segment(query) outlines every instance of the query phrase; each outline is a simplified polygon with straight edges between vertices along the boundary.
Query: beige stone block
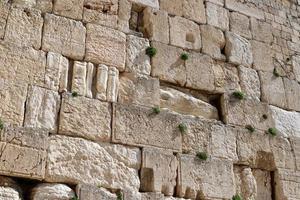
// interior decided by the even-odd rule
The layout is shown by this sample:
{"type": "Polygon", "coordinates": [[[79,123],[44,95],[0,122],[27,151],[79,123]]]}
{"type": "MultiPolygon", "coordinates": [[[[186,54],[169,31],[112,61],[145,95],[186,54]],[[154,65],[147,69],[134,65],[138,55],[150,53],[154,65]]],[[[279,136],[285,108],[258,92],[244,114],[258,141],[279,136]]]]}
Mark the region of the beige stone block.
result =
{"type": "MultiPolygon", "coordinates": [[[[176,46],[181,47],[187,49],[192,49],[198,51],[200,51],[202,45],[201,42],[200,26],[195,23],[194,22],[181,17],[175,16],[176,17],[171,17],[169,18],[170,28],[170,44],[176,46]]],[[[167,31],[166,28],[165,31],[167,31]]]]}
{"type": "Polygon", "coordinates": [[[20,7],[31,8],[35,6],[36,4],[36,0],[12,0],[12,5],[16,6],[14,5],[16,5],[20,7]]]}
{"type": "Polygon", "coordinates": [[[164,199],[164,195],[160,193],[155,193],[152,192],[148,193],[141,193],[141,196],[142,194],[141,200],[159,200],[164,199]]]}
{"type": "Polygon", "coordinates": [[[202,161],[198,160],[195,156],[185,155],[179,155],[179,171],[177,195],[180,197],[196,199],[196,197],[217,199],[230,199],[235,193],[234,189],[233,170],[233,166],[231,162],[224,160],[214,159],[207,161],[202,161]]]}
{"type": "Polygon", "coordinates": [[[300,56],[293,56],[292,59],[293,73],[294,71],[295,78],[299,83],[300,81],[300,56]]]}
{"type": "Polygon", "coordinates": [[[251,28],[253,39],[270,44],[272,42],[273,42],[272,28],[271,25],[265,22],[258,20],[254,18],[251,18],[251,28]]]}
{"type": "Polygon", "coordinates": [[[120,71],[124,71],[125,67],[126,47],[126,36],[124,33],[117,31],[113,29],[98,25],[92,24],[87,24],[86,52],[85,60],[97,64],[103,64],[115,67],[120,71]]]}
{"type": "Polygon", "coordinates": [[[181,134],[179,130],[178,126],[181,122],[180,116],[163,109],[158,115],[154,115],[152,108],[148,108],[139,106],[116,104],[114,108],[113,135],[113,141],[119,143],[137,146],[151,146],[164,148],[172,150],[177,152],[181,150],[181,134]]]}
{"type": "Polygon", "coordinates": [[[83,12],[83,8],[84,0],[56,0],[54,1],[53,10],[54,14],[70,18],[77,20],[81,20],[82,18],[83,12]]]}
{"type": "Polygon", "coordinates": [[[4,39],[3,38],[5,34],[5,28],[7,23],[7,19],[9,14],[10,4],[3,2],[1,2],[0,5],[0,39],[4,39]]]}
{"type": "Polygon", "coordinates": [[[87,64],[88,63],[84,62],[75,61],[73,67],[72,82],[71,91],[76,93],[81,96],[85,96],[86,94],[86,82],[87,68],[87,64]]]}
{"type": "Polygon", "coordinates": [[[237,12],[231,12],[230,15],[230,31],[245,38],[250,39],[252,38],[252,36],[250,28],[250,19],[246,16],[237,12]]]}
{"type": "Polygon", "coordinates": [[[276,182],[275,191],[276,198],[283,199],[299,200],[300,194],[300,189],[299,191],[300,185],[300,180],[299,182],[300,177],[300,173],[299,171],[287,170],[281,169],[275,172],[275,178],[274,178],[276,182]]]}
{"type": "Polygon", "coordinates": [[[50,14],[45,14],[45,22],[43,31],[42,48],[45,51],[50,51],[58,53],[76,60],[82,60],[85,54],[86,29],[81,22],[66,18],[57,16],[50,14]]]}
{"type": "Polygon", "coordinates": [[[107,89],[107,94],[106,92],[107,97],[107,101],[112,102],[117,102],[118,93],[119,89],[119,71],[114,67],[110,67],[112,68],[109,68],[108,72],[107,89]]]}
{"type": "Polygon", "coordinates": [[[242,66],[239,66],[238,68],[240,80],[241,89],[246,93],[248,99],[249,98],[254,99],[259,101],[261,96],[260,85],[259,77],[257,72],[253,69],[242,66]]]}
{"type": "Polygon", "coordinates": [[[300,138],[298,137],[293,137],[289,138],[293,152],[294,152],[296,166],[296,170],[299,171],[300,171],[300,138]]]}
{"type": "Polygon", "coordinates": [[[141,7],[151,7],[157,9],[159,9],[159,1],[157,0],[128,0],[130,1],[135,4],[136,4],[141,7]]]}
{"type": "Polygon", "coordinates": [[[48,132],[44,130],[39,129],[27,128],[8,128],[1,132],[0,137],[0,159],[1,163],[0,168],[0,173],[4,175],[36,179],[42,180],[45,175],[46,157],[47,155],[46,151],[48,147],[48,132]]]}
{"type": "Polygon", "coordinates": [[[105,143],[96,143],[78,138],[62,136],[52,136],[49,147],[45,181],[50,182],[65,182],[75,184],[83,183],[90,184],[95,186],[100,185],[105,188],[118,189],[123,189],[138,190],[140,185],[138,170],[140,168],[141,160],[141,154],[139,149],[105,143]]]}
{"type": "Polygon", "coordinates": [[[176,184],[177,171],[178,163],[176,156],[173,155],[173,152],[161,149],[149,148],[143,148],[142,155],[142,160],[143,160],[141,168],[141,190],[145,192],[160,192],[168,196],[173,195],[176,184]]]}
{"type": "Polygon", "coordinates": [[[93,79],[95,75],[96,71],[95,69],[94,71],[94,65],[91,63],[87,63],[87,67],[86,82],[86,93],[85,91],[86,97],[91,98],[93,98],[93,79]]]}
{"type": "Polygon", "coordinates": [[[34,187],[31,192],[31,199],[34,200],[46,200],[44,199],[51,200],[59,200],[57,199],[64,200],[71,199],[75,197],[75,193],[74,192],[69,186],[62,184],[42,183],[34,187]]]}
{"type": "Polygon", "coordinates": [[[157,78],[153,78],[145,75],[142,75],[127,73],[121,75],[120,80],[119,96],[118,101],[119,102],[123,104],[137,104],[147,106],[159,106],[160,104],[160,100],[159,81],[157,78]]]}
{"type": "Polygon", "coordinates": [[[225,0],[225,8],[238,12],[239,12],[247,16],[253,17],[259,19],[264,19],[264,14],[263,10],[256,7],[250,6],[248,5],[250,4],[246,4],[243,2],[238,1],[240,0],[225,0]]]}
{"type": "Polygon", "coordinates": [[[299,101],[300,97],[300,85],[297,81],[291,80],[287,78],[283,78],[287,103],[287,108],[290,109],[298,111],[300,111],[300,105],[299,101]]]}
{"type": "Polygon", "coordinates": [[[84,200],[93,200],[97,199],[110,200],[117,200],[117,195],[114,194],[110,192],[104,188],[100,188],[94,185],[82,184],[78,184],[76,187],[76,192],[78,196],[79,199],[84,200]]]}
{"type": "Polygon", "coordinates": [[[52,2],[53,4],[52,0],[36,0],[36,4],[35,8],[39,10],[42,10],[40,11],[44,13],[48,12],[52,12],[53,5],[52,2]]]}
{"type": "Polygon", "coordinates": [[[222,30],[229,30],[229,10],[226,9],[218,5],[208,2],[206,4],[206,10],[207,22],[208,24],[216,27],[221,29],[222,30]]]}
{"type": "MultiPolygon", "coordinates": [[[[187,18],[188,19],[192,20],[198,23],[205,24],[206,22],[206,15],[204,1],[202,0],[183,0],[183,4],[182,2],[183,8],[182,7],[183,13],[183,17],[187,18]]],[[[174,3],[173,1],[172,3],[174,3]]]]}
{"type": "Polygon", "coordinates": [[[269,171],[265,171],[258,169],[253,169],[253,174],[255,178],[257,186],[257,199],[272,200],[272,180],[271,175],[269,171]]]}
{"type": "Polygon", "coordinates": [[[59,133],[65,135],[76,136],[97,141],[109,141],[111,128],[110,129],[111,117],[111,108],[109,103],[98,101],[100,100],[91,99],[83,97],[78,97],[64,96],[62,103],[60,114],[59,133]]]}
{"type": "Polygon", "coordinates": [[[22,197],[19,191],[16,189],[12,187],[2,186],[0,186],[0,198],[4,200],[21,200],[22,198],[22,197]]]}
{"type": "Polygon", "coordinates": [[[100,100],[106,101],[107,84],[108,76],[108,67],[105,65],[101,65],[101,64],[97,67],[96,84],[96,98],[100,100]]]}
{"type": "Polygon", "coordinates": [[[271,46],[267,44],[253,40],[252,39],[251,43],[253,55],[253,68],[257,70],[273,72],[274,68],[273,59],[273,55],[271,46]]]}
{"type": "Polygon", "coordinates": [[[202,42],[202,52],[209,55],[214,58],[220,60],[226,60],[225,55],[222,54],[222,51],[225,46],[225,37],[222,31],[212,26],[208,25],[203,25],[201,26],[202,42]]]}
{"type": "Polygon", "coordinates": [[[252,170],[250,169],[252,168],[236,166],[234,168],[234,176],[235,180],[236,194],[239,194],[242,198],[247,200],[256,199],[257,193],[257,183],[252,170]]]}
{"type": "Polygon", "coordinates": [[[130,0],[119,0],[119,4],[118,17],[118,30],[122,31],[123,32],[128,33],[129,31],[129,21],[131,17],[131,10],[132,6],[131,2],[128,1],[130,0]]]}
{"type": "Polygon", "coordinates": [[[183,2],[185,1],[181,0],[160,0],[160,9],[166,11],[170,14],[173,15],[182,16],[183,14],[183,2]]]}

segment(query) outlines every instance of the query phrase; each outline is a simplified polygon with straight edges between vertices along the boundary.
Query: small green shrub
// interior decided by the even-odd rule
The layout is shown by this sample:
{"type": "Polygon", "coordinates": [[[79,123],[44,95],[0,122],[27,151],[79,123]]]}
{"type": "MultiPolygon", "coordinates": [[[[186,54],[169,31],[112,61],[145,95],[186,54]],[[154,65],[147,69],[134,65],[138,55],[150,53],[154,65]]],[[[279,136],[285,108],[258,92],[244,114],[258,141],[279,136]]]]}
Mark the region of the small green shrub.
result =
{"type": "Polygon", "coordinates": [[[0,118],[0,130],[3,130],[4,128],[4,124],[2,120],[0,118]]]}
{"type": "Polygon", "coordinates": [[[121,191],[119,191],[121,190],[117,191],[116,196],[117,194],[117,200],[123,200],[123,195],[121,191]]]}
{"type": "Polygon", "coordinates": [[[148,47],[146,50],[146,54],[150,57],[154,57],[157,53],[157,52],[156,48],[152,47],[148,47]]]}
{"type": "Polygon", "coordinates": [[[267,132],[269,134],[273,136],[276,136],[278,131],[277,130],[276,128],[269,128],[267,132]]]}
{"type": "Polygon", "coordinates": [[[250,125],[247,125],[244,127],[248,130],[250,130],[248,131],[252,133],[255,132],[255,128],[254,127],[250,125]]]}
{"type": "Polygon", "coordinates": [[[189,57],[187,53],[182,53],[180,58],[185,61],[188,60],[189,57]]]}
{"type": "Polygon", "coordinates": [[[268,115],[267,114],[263,114],[262,118],[263,116],[263,119],[268,119],[268,115]]]}
{"type": "Polygon", "coordinates": [[[201,159],[199,160],[204,160],[204,161],[208,159],[208,156],[206,152],[199,152],[196,154],[197,158],[201,159]]]}
{"type": "Polygon", "coordinates": [[[182,123],[178,125],[178,127],[181,133],[186,133],[187,132],[187,128],[186,124],[182,123]]]}
{"type": "Polygon", "coordinates": [[[276,69],[277,68],[274,68],[273,73],[274,76],[279,77],[280,77],[280,75],[276,69]]]}
{"type": "Polygon", "coordinates": [[[72,91],[72,97],[78,97],[78,93],[74,91],[73,93],[72,91]]]}
{"type": "Polygon", "coordinates": [[[155,107],[153,108],[152,109],[153,113],[155,114],[159,114],[161,112],[160,107],[155,107]]]}
{"type": "Polygon", "coordinates": [[[245,93],[244,93],[240,91],[235,91],[234,93],[233,91],[233,96],[238,99],[241,100],[245,98],[245,93]]]}
{"type": "Polygon", "coordinates": [[[232,199],[233,200],[242,200],[242,198],[237,194],[233,196],[232,199]]]}
{"type": "Polygon", "coordinates": [[[72,197],[71,200],[78,200],[80,199],[76,196],[74,197],[72,197]]]}

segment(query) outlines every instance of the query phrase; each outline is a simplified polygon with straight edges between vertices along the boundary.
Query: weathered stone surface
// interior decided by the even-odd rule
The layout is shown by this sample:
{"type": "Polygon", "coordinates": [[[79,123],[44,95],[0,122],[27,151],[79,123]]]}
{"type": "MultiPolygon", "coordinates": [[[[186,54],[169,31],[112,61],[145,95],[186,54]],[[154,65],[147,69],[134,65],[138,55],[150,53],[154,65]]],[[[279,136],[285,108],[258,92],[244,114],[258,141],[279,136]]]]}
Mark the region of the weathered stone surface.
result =
{"type": "Polygon", "coordinates": [[[252,39],[251,43],[253,55],[253,68],[257,70],[273,72],[274,68],[273,59],[272,53],[271,46],[267,44],[253,40],[252,39]]]}
{"type": "Polygon", "coordinates": [[[261,92],[262,96],[261,97],[262,101],[268,102],[269,104],[277,106],[282,107],[284,108],[286,105],[286,95],[285,93],[283,79],[280,77],[278,77],[274,76],[274,74],[270,72],[259,72],[260,79],[261,85],[261,92]]]}
{"type": "Polygon", "coordinates": [[[118,99],[120,103],[127,104],[137,104],[147,106],[159,106],[160,102],[159,80],[145,75],[142,75],[127,73],[121,75],[120,80],[119,97],[118,99]]]}
{"type": "Polygon", "coordinates": [[[132,35],[128,35],[130,36],[127,36],[126,55],[126,67],[125,71],[128,72],[142,73],[143,74],[150,75],[151,69],[150,60],[149,56],[146,55],[146,50],[150,45],[148,40],[143,38],[137,37],[132,35]]]}
{"type": "Polygon", "coordinates": [[[34,187],[31,193],[31,199],[34,200],[43,200],[47,199],[48,200],[67,200],[71,199],[75,197],[75,193],[74,192],[69,186],[62,184],[55,184],[47,183],[43,183],[34,187]]]}
{"type": "Polygon", "coordinates": [[[39,129],[27,128],[6,128],[0,135],[0,159],[1,163],[0,168],[0,173],[4,175],[14,176],[35,179],[43,179],[45,174],[46,156],[47,156],[46,151],[48,147],[48,132],[44,130],[39,129]]]}
{"type": "Polygon", "coordinates": [[[55,136],[51,138],[48,157],[48,162],[46,170],[46,181],[53,182],[81,183],[85,183],[95,185],[100,185],[104,187],[115,189],[126,188],[134,190],[138,190],[140,183],[138,175],[138,170],[140,166],[141,160],[140,150],[136,148],[132,148],[116,145],[92,142],[78,138],[59,136],[55,136]]]}
{"type": "Polygon", "coordinates": [[[92,185],[82,184],[78,184],[76,187],[76,192],[80,200],[93,200],[97,199],[106,200],[117,200],[117,196],[115,194],[111,193],[104,188],[100,188],[96,186],[92,185]]]}
{"type": "Polygon", "coordinates": [[[85,60],[98,64],[103,64],[116,67],[118,70],[123,71],[125,68],[126,41],[126,37],[124,33],[103,26],[92,24],[87,24],[86,52],[85,60]]]}
{"type": "Polygon", "coordinates": [[[259,169],[254,169],[253,171],[253,175],[254,175],[257,187],[257,193],[256,197],[257,199],[272,200],[272,187],[271,176],[270,172],[261,170],[259,169]]]}
{"type": "Polygon", "coordinates": [[[47,129],[49,131],[55,133],[57,129],[57,123],[58,115],[60,104],[60,97],[58,93],[53,91],[38,87],[32,85],[29,89],[27,97],[26,105],[26,109],[24,125],[26,127],[31,127],[47,129]]]}
{"type": "Polygon", "coordinates": [[[105,65],[103,65],[99,64],[97,68],[96,83],[96,97],[97,99],[105,101],[106,99],[107,88],[108,72],[108,67],[105,65]]]}
{"type": "Polygon", "coordinates": [[[291,137],[289,140],[290,142],[294,153],[296,166],[296,170],[300,171],[300,137],[291,137]]]}
{"type": "MultiPolygon", "coordinates": [[[[206,22],[206,15],[205,8],[203,0],[183,0],[182,6],[183,6],[182,10],[183,14],[183,18],[184,17],[191,20],[195,21],[199,23],[205,24],[206,22]]],[[[174,4],[174,2],[170,3],[173,4],[174,4]]]]}
{"type": "Polygon", "coordinates": [[[249,98],[259,100],[260,100],[261,93],[260,88],[260,83],[258,73],[253,69],[242,66],[240,66],[238,67],[240,80],[241,89],[246,93],[248,99],[249,98]]]}
{"type": "Polygon", "coordinates": [[[131,1],[133,3],[134,3],[142,7],[151,7],[157,9],[159,9],[159,4],[158,0],[128,0],[131,1]]]}
{"type": "Polygon", "coordinates": [[[14,180],[8,177],[2,176],[0,176],[0,196],[1,200],[22,200],[22,192],[20,188],[14,180]]]}
{"type": "Polygon", "coordinates": [[[147,148],[143,148],[142,155],[142,160],[143,160],[141,168],[141,190],[145,192],[160,192],[168,196],[173,195],[176,184],[177,171],[178,163],[177,159],[171,151],[166,151],[162,149],[147,148]]]}
{"type": "Polygon", "coordinates": [[[45,17],[44,29],[43,30],[42,49],[45,51],[50,51],[55,52],[74,59],[82,60],[84,56],[85,52],[86,29],[81,22],[76,21],[62,17],[57,16],[49,14],[46,14],[45,17]]]}
{"type": "Polygon", "coordinates": [[[109,141],[110,137],[111,109],[109,104],[105,102],[100,102],[99,100],[91,99],[83,97],[73,97],[65,95],[63,99],[60,113],[59,130],[60,134],[75,136],[83,137],[89,139],[99,141],[109,141]]]}
{"type": "Polygon", "coordinates": [[[271,25],[265,22],[252,18],[251,19],[251,29],[253,37],[253,39],[270,44],[273,40],[272,29],[271,25]]]}
{"type": "Polygon", "coordinates": [[[3,39],[5,33],[5,29],[7,21],[7,16],[8,18],[9,12],[10,4],[3,2],[1,2],[0,5],[0,39],[3,39]]]}
{"type": "Polygon", "coordinates": [[[228,61],[231,63],[238,65],[243,65],[250,68],[253,62],[253,57],[251,48],[251,44],[249,41],[234,33],[228,32],[226,32],[225,37],[226,35],[226,40],[225,53],[228,61]]]}
{"type": "Polygon", "coordinates": [[[110,67],[108,71],[107,88],[107,94],[106,92],[107,97],[107,101],[111,102],[115,102],[117,101],[119,84],[119,71],[114,67],[110,67]]]}
{"type": "Polygon", "coordinates": [[[202,42],[202,52],[209,55],[214,58],[217,59],[221,60],[225,60],[225,54],[224,56],[221,52],[225,46],[225,39],[224,35],[222,31],[209,25],[203,25],[201,26],[202,42]]]}
{"type": "Polygon", "coordinates": [[[171,88],[166,87],[162,87],[160,90],[160,106],[164,108],[167,108],[176,112],[183,114],[187,114],[198,116],[202,116],[209,119],[218,119],[218,112],[217,108],[204,101],[203,101],[192,96],[171,88]]]}
{"type": "Polygon", "coordinates": [[[235,166],[234,168],[235,184],[236,190],[236,194],[238,194],[243,197],[242,198],[247,200],[256,199],[257,193],[257,184],[253,173],[251,169],[252,168],[244,167],[239,167],[235,166]]]}
{"type": "Polygon", "coordinates": [[[13,0],[12,3],[14,6],[16,5],[20,7],[31,8],[35,6],[36,2],[36,0],[13,0]]]}
{"type": "Polygon", "coordinates": [[[277,184],[276,185],[275,191],[276,191],[275,195],[280,199],[284,199],[299,200],[300,194],[300,189],[299,191],[300,185],[300,180],[299,182],[300,177],[300,173],[299,171],[287,170],[281,169],[276,172],[275,173],[275,180],[277,184]]]}
{"type": "Polygon", "coordinates": [[[75,0],[77,1],[71,0],[56,0],[54,1],[53,10],[54,14],[55,14],[66,17],[71,18],[78,20],[81,20],[82,18],[83,12],[83,8],[84,0],[75,0]]]}
{"type": "Polygon", "coordinates": [[[141,200],[160,200],[164,198],[164,195],[160,193],[155,193],[151,192],[153,193],[141,193],[142,197],[141,196],[141,200]]]}
{"type": "Polygon", "coordinates": [[[207,22],[208,24],[219,28],[222,30],[229,30],[229,11],[222,7],[212,3],[208,2],[206,4],[206,8],[207,22]]]}
{"type": "Polygon", "coordinates": [[[96,70],[94,70],[94,65],[91,63],[87,63],[87,69],[86,80],[86,84],[85,93],[86,97],[91,98],[93,97],[93,92],[92,94],[93,86],[93,78],[95,75],[96,70]]]}
{"type": "Polygon", "coordinates": [[[292,59],[293,73],[294,71],[295,78],[299,83],[300,81],[300,56],[293,56],[292,59]]]}
{"type": "Polygon", "coordinates": [[[52,12],[52,6],[53,8],[52,0],[36,0],[36,3],[35,8],[42,11],[44,13],[48,12],[52,12]]]}
{"type": "Polygon", "coordinates": [[[87,64],[88,63],[84,62],[75,61],[73,66],[72,83],[71,91],[76,93],[81,96],[85,96],[86,92],[86,80],[87,68],[87,64]]]}
{"type": "Polygon", "coordinates": [[[297,81],[291,80],[287,78],[283,78],[283,81],[285,89],[287,108],[298,111],[300,111],[300,105],[299,101],[300,97],[300,85],[297,81]]]}
{"type": "Polygon", "coordinates": [[[129,105],[116,104],[114,110],[113,133],[113,141],[119,143],[137,146],[153,146],[157,147],[166,148],[175,151],[181,151],[181,134],[177,126],[181,123],[180,116],[162,109],[159,115],[154,114],[151,108],[129,105]]]}
{"type": "Polygon", "coordinates": [[[251,7],[248,5],[243,3],[238,0],[225,0],[225,7],[230,10],[236,11],[246,15],[252,17],[259,19],[264,19],[264,14],[263,10],[257,9],[259,8],[251,7]]]}
{"type": "Polygon", "coordinates": [[[230,15],[230,31],[245,38],[250,39],[252,38],[252,35],[250,29],[250,21],[248,17],[237,12],[231,12],[230,15]]]}
{"type": "MultiPolygon", "coordinates": [[[[201,40],[200,27],[195,23],[191,21],[181,17],[175,16],[176,17],[171,17],[169,18],[170,26],[170,44],[176,46],[188,49],[191,49],[199,51],[201,49],[202,43],[201,45],[201,40]]],[[[167,29],[165,29],[165,32],[167,32],[167,29]]]]}
{"type": "MultiPolygon", "coordinates": [[[[173,15],[182,16],[183,14],[183,2],[185,1],[179,0],[160,0],[160,9],[163,10],[167,11],[169,14],[173,15]]],[[[188,2],[187,0],[186,2],[188,2]]]]}
{"type": "Polygon", "coordinates": [[[196,199],[196,197],[217,199],[219,198],[230,199],[235,193],[234,189],[233,170],[233,166],[230,161],[215,159],[203,162],[199,160],[194,156],[184,155],[180,155],[179,158],[180,168],[178,180],[178,186],[177,195],[180,197],[196,199]]]}

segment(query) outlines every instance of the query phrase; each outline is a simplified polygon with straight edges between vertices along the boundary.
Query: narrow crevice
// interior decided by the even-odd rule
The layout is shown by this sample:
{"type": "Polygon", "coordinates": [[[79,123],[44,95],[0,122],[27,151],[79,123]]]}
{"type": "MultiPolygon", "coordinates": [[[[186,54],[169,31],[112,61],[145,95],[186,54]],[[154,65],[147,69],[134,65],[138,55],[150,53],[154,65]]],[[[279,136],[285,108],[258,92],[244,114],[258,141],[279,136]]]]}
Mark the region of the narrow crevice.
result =
{"type": "Polygon", "coordinates": [[[277,200],[276,197],[276,187],[275,172],[273,171],[270,172],[271,180],[271,196],[272,200],[277,200]]]}
{"type": "Polygon", "coordinates": [[[26,114],[27,110],[27,102],[29,98],[29,95],[30,85],[27,85],[27,91],[26,98],[24,103],[24,107],[23,120],[22,126],[25,127],[26,114]]]}

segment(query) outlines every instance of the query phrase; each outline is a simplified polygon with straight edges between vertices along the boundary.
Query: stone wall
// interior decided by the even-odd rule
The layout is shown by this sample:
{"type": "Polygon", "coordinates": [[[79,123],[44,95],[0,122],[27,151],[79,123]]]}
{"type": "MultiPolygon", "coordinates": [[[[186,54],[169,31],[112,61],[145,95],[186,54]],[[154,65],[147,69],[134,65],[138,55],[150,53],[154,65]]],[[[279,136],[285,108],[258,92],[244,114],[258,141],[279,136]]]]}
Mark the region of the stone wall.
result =
{"type": "Polygon", "coordinates": [[[0,200],[96,200],[184,200],[300,200],[300,4],[298,0],[94,0],[1,0],[0,11],[0,200]]]}

